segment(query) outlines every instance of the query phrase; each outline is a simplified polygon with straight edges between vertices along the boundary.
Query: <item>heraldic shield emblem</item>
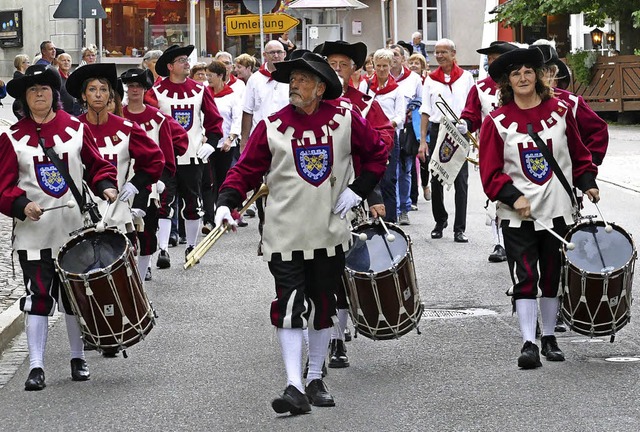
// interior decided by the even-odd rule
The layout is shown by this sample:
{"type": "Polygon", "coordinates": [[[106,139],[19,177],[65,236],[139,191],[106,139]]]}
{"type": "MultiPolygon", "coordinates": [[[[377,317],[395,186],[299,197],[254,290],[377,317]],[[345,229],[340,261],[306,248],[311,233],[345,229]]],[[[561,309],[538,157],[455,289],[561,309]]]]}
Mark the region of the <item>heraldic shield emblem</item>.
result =
{"type": "Polygon", "coordinates": [[[440,147],[439,154],[439,159],[441,163],[446,163],[450,161],[457,150],[458,150],[459,146],[448,133],[444,139],[440,147]]]}
{"type": "MultiPolygon", "coordinates": [[[[36,178],[41,189],[47,194],[55,198],[61,198],[68,190],[68,186],[63,177],[53,163],[48,160],[44,161],[39,161],[37,157],[34,157],[34,163],[36,178]]],[[[66,160],[64,162],[66,165],[66,160]]]]}
{"type": "Polygon", "coordinates": [[[172,116],[185,130],[189,131],[193,124],[194,111],[193,106],[188,106],[184,108],[180,108],[172,107],[172,116]]]}
{"type": "MultiPolygon", "coordinates": [[[[552,172],[551,167],[544,157],[541,151],[535,146],[533,142],[529,142],[525,143],[518,143],[519,150],[521,161],[522,169],[526,177],[535,184],[541,185],[547,182],[551,178],[552,172]]],[[[551,150],[551,142],[547,141],[547,146],[551,150]]]]}
{"type": "Polygon", "coordinates": [[[329,176],[331,163],[331,149],[329,145],[318,145],[310,147],[299,147],[295,149],[296,168],[300,176],[309,183],[317,187],[323,183],[329,176]]]}

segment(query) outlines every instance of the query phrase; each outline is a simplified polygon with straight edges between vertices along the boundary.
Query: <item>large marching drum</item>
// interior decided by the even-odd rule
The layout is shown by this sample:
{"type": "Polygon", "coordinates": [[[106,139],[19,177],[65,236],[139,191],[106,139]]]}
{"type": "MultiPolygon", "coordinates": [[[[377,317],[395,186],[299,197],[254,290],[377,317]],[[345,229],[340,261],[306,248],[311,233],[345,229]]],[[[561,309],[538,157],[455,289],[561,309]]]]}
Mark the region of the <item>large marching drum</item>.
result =
{"type": "Polygon", "coordinates": [[[563,249],[562,301],[561,315],[566,324],[575,332],[592,337],[611,335],[613,339],[617,331],[624,327],[630,320],[631,315],[632,287],[634,268],[637,252],[631,236],[622,228],[614,224],[608,230],[604,222],[588,219],[573,227],[564,238],[576,247],[572,250],[563,249]]]}
{"type": "Polygon", "coordinates": [[[108,228],[102,232],[89,228],[72,238],[60,249],[56,261],[56,267],[69,298],[73,311],[79,322],[85,344],[104,352],[114,353],[136,344],[148,334],[155,324],[155,313],[144,291],[136,265],[133,248],[126,236],[116,229],[108,228]]]}
{"type": "Polygon", "coordinates": [[[410,239],[401,229],[393,225],[388,225],[389,235],[380,224],[364,223],[353,230],[355,234],[365,233],[366,240],[357,239],[354,245],[346,254],[346,267],[342,280],[347,290],[351,318],[357,333],[375,340],[386,340],[400,337],[417,327],[423,312],[424,306],[420,301],[410,239]]]}

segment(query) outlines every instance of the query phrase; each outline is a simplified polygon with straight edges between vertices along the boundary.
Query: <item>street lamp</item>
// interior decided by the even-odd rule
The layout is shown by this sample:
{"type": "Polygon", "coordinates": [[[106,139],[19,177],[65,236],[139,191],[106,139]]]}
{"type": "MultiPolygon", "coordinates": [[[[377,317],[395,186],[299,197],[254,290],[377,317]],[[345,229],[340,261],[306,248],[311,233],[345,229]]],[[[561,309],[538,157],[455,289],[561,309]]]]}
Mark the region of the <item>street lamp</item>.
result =
{"type": "Polygon", "coordinates": [[[609,47],[610,48],[615,48],[616,38],[616,34],[614,30],[610,30],[607,34],[606,32],[606,40],[609,47]]]}
{"type": "Polygon", "coordinates": [[[602,46],[602,42],[604,33],[600,29],[596,28],[590,32],[593,48],[596,50],[600,48],[602,46]]]}

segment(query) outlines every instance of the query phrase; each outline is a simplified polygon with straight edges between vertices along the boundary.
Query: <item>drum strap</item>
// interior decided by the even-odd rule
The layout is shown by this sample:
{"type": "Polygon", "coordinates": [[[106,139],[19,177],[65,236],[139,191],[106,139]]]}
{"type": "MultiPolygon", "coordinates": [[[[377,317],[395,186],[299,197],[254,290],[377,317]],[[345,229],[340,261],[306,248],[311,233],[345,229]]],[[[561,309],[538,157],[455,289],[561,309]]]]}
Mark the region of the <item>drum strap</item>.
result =
{"type": "Polygon", "coordinates": [[[578,209],[577,200],[572,188],[566,178],[559,166],[556,160],[551,153],[546,145],[536,132],[534,132],[532,124],[528,123],[527,126],[528,135],[532,138],[548,163],[568,194],[574,209],[578,209]]]}
{"type": "Polygon", "coordinates": [[[83,185],[83,193],[81,194],[72,178],[71,177],[65,165],[60,159],[53,149],[53,147],[46,148],[44,144],[44,139],[39,138],[39,143],[46,156],[49,158],[65,181],[68,185],[77,203],[79,203],[79,209],[82,214],[88,212],[93,222],[96,223],[102,219],[98,211],[97,206],[92,200],[87,200],[85,191],[83,185]]]}

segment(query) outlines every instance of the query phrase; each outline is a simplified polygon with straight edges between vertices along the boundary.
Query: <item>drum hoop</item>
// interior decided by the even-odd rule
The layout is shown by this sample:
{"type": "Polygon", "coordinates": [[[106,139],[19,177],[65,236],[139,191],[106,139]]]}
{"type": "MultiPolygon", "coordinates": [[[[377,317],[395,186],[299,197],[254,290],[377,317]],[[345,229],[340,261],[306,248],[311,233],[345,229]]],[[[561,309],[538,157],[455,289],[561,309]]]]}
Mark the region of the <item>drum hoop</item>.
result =
{"type": "Polygon", "coordinates": [[[121,231],[116,228],[107,228],[104,232],[111,232],[120,235],[125,239],[128,246],[125,249],[110,266],[94,270],[87,273],[75,273],[65,270],[60,264],[60,258],[62,258],[63,254],[70,250],[69,245],[73,244],[74,246],[80,242],[73,242],[80,237],[84,238],[87,234],[98,231],[94,228],[88,228],[70,239],[62,246],[60,248],[54,262],[57,269],[66,276],[76,276],[84,280],[93,280],[101,277],[91,278],[85,278],[84,275],[93,275],[108,274],[115,270],[119,269],[121,267],[114,267],[115,264],[119,263],[123,265],[126,258],[130,252],[131,246],[130,241],[121,231]],[[106,272],[105,270],[110,270],[106,272]]]}
{"type": "MultiPolygon", "coordinates": [[[[411,240],[408,234],[405,233],[398,225],[391,223],[386,223],[387,228],[402,235],[407,244],[405,252],[402,259],[397,264],[379,272],[361,272],[353,270],[345,264],[345,269],[354,275],[366,275],[368,279],[370,275],[382,275],[388,273],[393,273],[403,266],[411,254],[412,258],[411,240]]],[[[369,222],[365,222],[352,229],[352,232],[358,232],[359,229],[364,228],[376,228],[375,224],[369,222]]]]}

